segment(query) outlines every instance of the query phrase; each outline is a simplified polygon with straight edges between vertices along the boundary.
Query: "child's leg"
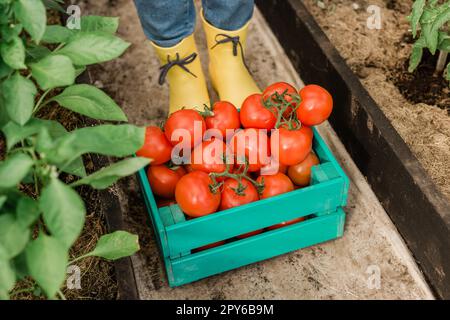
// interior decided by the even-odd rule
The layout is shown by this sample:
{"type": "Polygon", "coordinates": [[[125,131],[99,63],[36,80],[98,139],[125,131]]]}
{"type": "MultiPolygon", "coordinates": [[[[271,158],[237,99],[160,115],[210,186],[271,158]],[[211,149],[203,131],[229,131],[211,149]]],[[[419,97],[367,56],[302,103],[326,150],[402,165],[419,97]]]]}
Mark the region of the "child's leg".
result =
{"type": "Polygon", "coordinates": [[[205,18],[209,23],[217,28],[229,31],[237,30],[241,28],[251,19],[254,8],[254,0],[202,0],[203,14],[205,18]]]}
{"type": "Polygon", "coordinates": [[[159,82],[161,84],[167,80],[170,86],[170,98],[169,113],[174,112],[184,107],[189,108],[197,108],[203,110],[203,105],[210,103],[205,80],[200,63],[200,59],[193,35],[195,23],[195,9],[193,0],[172,0],[168,1],[152,0],[135,0],[135,2],[144,32],[151,42],[161,62],[161,66],[159,82]]]}
{"type": "Polygon", "coordinates": [[[254,4],[253,0],[203,0],[203,6],[202,19],[207,41],[208,49],[210,60],[209,67],[209,71],[213,86],[218,93],[221,100],[232,102],[237,108],[240,108],[245,98],[254,93],[260,93],[260,90],[250,74],[246,64],[244,55],[249,21],[252,15],[254,4]]]}
{"type": "Polygon", "coordinates": [[[162,47],[171,47],[175,45],[185,38],[193,33],[195,24],[195,8],[192,0],[171,0],[167,1],[153,0],[134,0],[141,23],[145,34],[149,40],[162,47]]]}

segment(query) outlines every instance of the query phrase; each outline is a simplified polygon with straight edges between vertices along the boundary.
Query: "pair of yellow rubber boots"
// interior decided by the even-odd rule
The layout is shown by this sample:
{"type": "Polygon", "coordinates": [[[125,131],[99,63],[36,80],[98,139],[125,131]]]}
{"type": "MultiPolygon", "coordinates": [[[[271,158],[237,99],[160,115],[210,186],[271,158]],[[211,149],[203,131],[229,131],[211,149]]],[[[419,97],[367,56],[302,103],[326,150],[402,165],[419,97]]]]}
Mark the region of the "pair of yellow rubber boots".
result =
{"type": "MultiPolygon", "coordinates": [[[[209,71],[213,87],[218,93],[221,101],[227,101],[232,103],[239,109],[242,103],[247,96],[254,93],[260,93],[260,90],[247,69],[244,58],[244,53],[247,33],[249,22],[240,29],[235,31],[227,31],[218,29],[207,22],[201,13],[203,25],[206,35],[209,57],[209,71]]],[[[170,95],[169,114],[183,108],[203,110],[205,104],[210,106],[210,101],[204,75],[201,68],[200,59],[193,35],[190,35],[175,46],[167,48],[158,46],[152,43],[161,62],[160,85],[166,78],[169,83],[170,95]]]]}

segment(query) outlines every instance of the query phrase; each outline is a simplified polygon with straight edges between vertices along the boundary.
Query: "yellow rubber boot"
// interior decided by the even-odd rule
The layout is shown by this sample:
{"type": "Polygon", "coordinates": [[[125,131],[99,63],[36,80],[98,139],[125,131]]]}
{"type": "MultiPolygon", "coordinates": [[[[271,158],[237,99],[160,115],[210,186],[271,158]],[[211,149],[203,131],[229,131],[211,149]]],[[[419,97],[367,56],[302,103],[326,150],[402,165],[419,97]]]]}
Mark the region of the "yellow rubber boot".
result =
{"type": "Polygon", "coordinates": [[[201,16],[206,35],[209,57],[209,71],[213,87],[218,93],[221,100],[233,103],[238,109],[241,108],[242,103],[249,95],[261,92],[248,70],[245,63],[244,56],[247,34],[249,22],[238,30],[232,31],[222,30],[213,26],[205,20],[202,11],[201,16]]]}
{"type": "Polygon", "coordinates": [[[209,105],[210,101],[204,75],[201,66],[200,59],[193,35],[190,35],[175,46],[166,48],[158,46],[152,43],[161,62],[161,72],[159,80],[160,85],[166,80],[169,82],[170,93],[169,114],[183,108],[203,110],[205,104],[209,105]]]}

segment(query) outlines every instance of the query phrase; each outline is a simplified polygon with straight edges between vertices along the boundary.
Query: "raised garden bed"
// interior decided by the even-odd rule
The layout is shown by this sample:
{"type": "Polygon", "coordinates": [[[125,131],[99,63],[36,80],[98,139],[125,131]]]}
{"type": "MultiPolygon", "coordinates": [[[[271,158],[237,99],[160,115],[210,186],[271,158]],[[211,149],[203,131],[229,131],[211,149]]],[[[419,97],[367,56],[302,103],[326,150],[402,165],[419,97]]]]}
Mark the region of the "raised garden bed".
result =
{"type": "MultiPolygon", "coordinates": [[[[103,176],[115,168],[109,158],[92,153],[91,149],[83,149],[88,143],[79,140],[82,149],[74,167],[66,170],[51,159],[50,153],[59,148],[54,144],[47,150],[36,147],[36,141],[46,141],[47,145],[83,129],[92,130],[89,138],[95,139],[95,130],[105,130],[109,126],[97,126],[103,122],[94,119],[116,121],[120,119],[98,117],[91,113],[55,101],[68,89],[85,89],[80,95],[92,103],[94,99],[86,91],[95,92],[96,98],[107,96],[98,89],[91,85],[86,71],[83,76],[78,76],[81,68],[76,71],[72,59],[61,53],[53,54],[76,38],[82,42],[93,35],[111,41],[122,41],[107,33],[95,33],[97,27],[106,21],[115,23],[114,19],[89,16],[85,21],[94,21],[96,26],[88,25],[82,32],[65,30],[62,26],[66,17],[61,1],[36,2],[14,3],[14,10],[6,3],[2,3],[2,44],[17,44],[18,51],[2,51],[2,98],[2,132],[0,136],[0,157],[3,166],[12,165],[2,172],[3,181],[18,179],[9,185],[2,184],[2,232],[4,243],[1,249],[17,246],[14,250],[4,250],[2,257],[2,278],[1,299],[39,299],[43,298],[78,299],[134,299],[138,297],[130,258],[116,259],[127,256],[126,252],[118,252],[127,246],[131,249],[128,255],[138,251],[137,237],[125,232],[117,232],[105,236],[106,231],[120,231],[124,228],[118,197],[109,183],[98,188],[87,188],[82,181],[75,181],[79,175],[96,179],[92,172],[102,169],[103,176]],[[79,266],[80,287],[71,288],[64,285],[67,265],[79,266]],[[19,156],[29,161],[23,178],[16,170],[21,161],[11,160],[11,154],[18,151],[19,156]],[[30,108],[20,120],[11,113],[9,106],[14,106],[17,112],[22,112],[20,108],[30,108]],[[68,36],[65,41],[53,37],[50,28],[68,36]],[[16,30],[17,34],[10,34],[16,20],[27,26],[16,30]],[[15,81],[31,89],[27,91],[23,87],[7,87],[15,81]],[[13,94],[23,95],[20,103],[14,104],[13,94]],[[24,134],[18,141],[13,140],[16,133],[24,134]],[[106,260],[91,260],[92,256],[102,257],[106,260]],[[17,66],[13,61],[20,61],[21,67],[17,66]],[[32,11],[37,13],[35,17],[28,14],[32,11]],[[9,41],[6,35],[13,37],[9,41]]],[[[100,57],[98,61],[79,61],[78,65],[87,65],[108,60],[100,57]]],[[[96,100],[95,108],[98,112],[103,105],[96,100]]],[[[121,156],[126,155],[105,152],[99,154],[121,156]]],[[[72,283],[78,285],[76,270],[72,283]]],[[[136,138],[140,138],[139,128],[134,127],[137,131],[136,138]]],[[[76,48],[82,48],[87,44],[78,44],[76,48]]],[[[115,111],[122,112],[117,105],[115,111]]]]}
{"type": "MultiPolygon", "coordinates": [[[[139,299],[135,277],[131,259],[129,256],[124,258],[120,259],[113,262],[115,274],[115,279],[117,282],[117,299],[124,300],[134,300],[139,299]]],[[[122,213],[118,196],[111,188],[106,190],[100,191],[100,199],[102,206],[102,210],[105,216],[108,232],[112,232],[125,229],[122,213]]],[[[94,165],[98,168],[104,167],[110,164],[109,158],[97,156],[93,160],[94,165]]]]}
{"type": "MultiPolygon", "coordinates": [[[[125,257],[112,262],[106,262],[113,266],[114,272],[112,281],[117,283],[117,293],[115,298],[122,300],[135,300],[139,299],[138,291],[131,259],[130,257],[125,257]]],[[[119,198],[113,187],[104,190],[96,191],[100,205],[99,209],[104,217],[105,227],[108,233],[125,229],[125,225],[119,198]]],[[[101,168],[111,165],[113,162],[108,157],[95,154],[90,156],[95,171],[101,168]]],[[[92,67],[88,67],[77,79],[77,83],[94,84],[92,79],[95,78],[95,71],[91,71],[92,67]]],[[[87,118],[88,125],[94,125],[99,124],[99,121],[87,118]]],[[[67,21],[67,15],[60,13],[60,19],[64,25],[67,21]]],[[[69,5],[67,1],[65,3],[66,7],[69,5]]],[[[104,300],[107,297],[99,297],[104,300]]]]}
{"type": "Polygon", "coordinates": [[[301,1],[257,1],[257,5],[274,32],[294,66],[306,83],[319,83],[328,89],[335,99],[336,110],[330,118],[330,122],[363,174],[364,174],[409,247],[437,296],[441,298],[450,298],[450,207],[447,199],[436,186],[403,139],[399,135],[380,108],[328,39],[301,1]]]}

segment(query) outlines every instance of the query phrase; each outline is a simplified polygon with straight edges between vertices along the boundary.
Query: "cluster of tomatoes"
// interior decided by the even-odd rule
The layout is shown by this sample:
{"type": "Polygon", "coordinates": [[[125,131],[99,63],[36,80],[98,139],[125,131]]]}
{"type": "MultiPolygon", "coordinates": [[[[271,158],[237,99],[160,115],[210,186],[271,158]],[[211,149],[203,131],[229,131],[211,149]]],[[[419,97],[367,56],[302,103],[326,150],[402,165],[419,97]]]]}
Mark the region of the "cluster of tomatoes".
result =
{"type": "MultiPolygon", "coordinates": [[[[158,206],[164,206],[176,202],[189,219],[191,219],[281,194],[306,186],[310,183],[311,167],[318,164],[319,160],[312,150],[313,133],[311,126],[320,124],[330,116],[333,106],[333,100],[328,91],[318,85],[307,85],[298,92],[290,83],[278,82],[266,88],[263,93],[250,95],[243,103],[239,111],[230,102],[220,101],[200,112],[190,109],[183,109],[172,113],[166,121],[163,129],[155,126],[147,127],[145,143],[136,155],[153,159],[147,174],[153,193],[158,196],[158,206]],[[201,159],[187,163],[174,164],[172,153],[175,147],[183,142],[183,138],[177,133],[179,129],[189,133],[191,138],[183,153],[190,153],[189,159],[201,159]],[[220,137],[206,138],[207,129],[214,129],[220,133],[220,137]],[[243,141],[244,159],[240,159],[237,153],[239,141],[243,141]],[[219,146],[222,154],[211,152],[219,146]],[[257,139],[245,139],[252,134],[257,139]],[[196,128],[202,132],[195,134],[196,128]]],[[[275,229],[303,220],[301,218],[289,221],[268,228],[275,229]]],[[[262,232],[258,230],[238,237],[243,238],[262,232]]],[[[208,247],[222,244],[218,242],[208,247]]]]}

